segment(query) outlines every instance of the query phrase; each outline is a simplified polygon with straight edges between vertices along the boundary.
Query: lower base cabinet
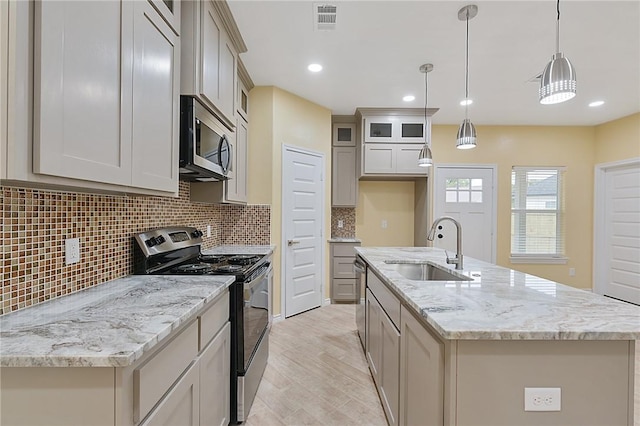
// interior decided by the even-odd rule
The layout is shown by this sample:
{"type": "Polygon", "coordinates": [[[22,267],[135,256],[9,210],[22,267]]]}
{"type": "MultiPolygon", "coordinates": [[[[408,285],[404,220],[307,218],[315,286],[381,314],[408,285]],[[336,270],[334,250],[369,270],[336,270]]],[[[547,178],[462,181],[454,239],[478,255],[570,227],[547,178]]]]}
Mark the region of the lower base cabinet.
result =
{"type": "Polygon", "coordinates": [[[200,401],[199,397],[200,391],[199,363],[192,365],[156,408],[140,426],[168,426],[172,425],[195,426],[200,425],[200,401]]]}
{"type": "Polygon", "coordinates": [[[442,425],[444,421],[444,345],[437,339],[403,306],[401,309],[400,388],[399,425],[420,425],[427,426],[442,425]]]}
{"type": "Polygon", "coordinates": [[[229,294],[225,291],[206,310],[167,337],[160,347],[151,351],[133,364],[125,367],[3,367],[0,372],[0,425],[95,426],[227,426],[230,419],[230,345],[229,294]]]}
{"type": "Polygon", "coordinates": [[[366,302],[367,330],[367,358],[389,425],[398,425],[399,392],[400,333],[395,326],[371,291],[367,290],[366,302]]]}

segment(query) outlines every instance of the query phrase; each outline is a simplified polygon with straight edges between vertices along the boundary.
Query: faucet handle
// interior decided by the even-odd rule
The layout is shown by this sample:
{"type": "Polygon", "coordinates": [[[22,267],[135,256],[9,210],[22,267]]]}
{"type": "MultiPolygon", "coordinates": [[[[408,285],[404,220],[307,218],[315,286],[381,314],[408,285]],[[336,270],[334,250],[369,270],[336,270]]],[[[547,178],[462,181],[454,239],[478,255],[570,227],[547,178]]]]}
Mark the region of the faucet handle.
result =
{"type": "Polygon", "coordinates": [[[447,250],[443,250],[445,251],[446,259],[446,261],[449,265],[450,261],[450,258],[448,253],[447,250]]]}

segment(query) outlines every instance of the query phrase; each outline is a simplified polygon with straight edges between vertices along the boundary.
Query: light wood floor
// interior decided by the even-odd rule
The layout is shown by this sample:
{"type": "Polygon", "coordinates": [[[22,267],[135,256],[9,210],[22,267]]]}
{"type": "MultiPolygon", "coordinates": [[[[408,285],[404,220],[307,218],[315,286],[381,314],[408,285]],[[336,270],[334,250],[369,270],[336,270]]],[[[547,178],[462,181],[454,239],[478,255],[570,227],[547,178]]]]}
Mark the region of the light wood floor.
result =
{"type": "MultiPolygon", "coordinates": [[[[274,324],[271,331],[269,361],[248,418],[245,424],[249,426],[308,425],[352,425],[383,426],[387,424],[355,330],[355,305],[334,305],[324,306],[274,324]]],[[[636,343],[635,394],[635,426],[640,426],[640,340],[636,343]]]]}

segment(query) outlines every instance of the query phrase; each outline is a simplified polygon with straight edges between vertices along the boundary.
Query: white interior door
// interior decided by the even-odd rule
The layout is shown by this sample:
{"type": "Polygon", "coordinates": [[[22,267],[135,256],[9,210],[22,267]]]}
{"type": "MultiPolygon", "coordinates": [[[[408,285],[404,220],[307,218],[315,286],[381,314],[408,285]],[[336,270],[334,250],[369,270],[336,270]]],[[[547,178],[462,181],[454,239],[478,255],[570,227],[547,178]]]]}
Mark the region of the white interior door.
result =
{"type": "MultiPolygon", "coordinates": [[[[434,219],[443,216],[451,216],[461,224],[463,233],[462,246],[463,255],[490,262],[495,263],[496,237],[495,239],[496,216],[494,179],[496,172],[495,166],[456,166],[438,165],[434,171],[434,219]]],[[[455,225],[449,221],[445,221],[440,224],[434,240],[434,247],[439,247],[451,252],[451,257],[456,251],[456,232],[455,225]]]]}
{"type": "Polygon", "coordinates": [[[322,154],[304,151],[285,146],[283,154],[283,207],[283,244],[284,274],[283,281],[285,288],[284,312],[286,317],[320,306],[322,302],[323,286],[323,243],[322,226],[324,219],[324,186],[322,175],[324,168],[324,158],[322,154]]]}
{"type": "Polygon", "coordinates": [[[640,305],[640,161],[631,163],[600,167],[596,176],[596,195],[594,266],[595,292],[640,305]]]}

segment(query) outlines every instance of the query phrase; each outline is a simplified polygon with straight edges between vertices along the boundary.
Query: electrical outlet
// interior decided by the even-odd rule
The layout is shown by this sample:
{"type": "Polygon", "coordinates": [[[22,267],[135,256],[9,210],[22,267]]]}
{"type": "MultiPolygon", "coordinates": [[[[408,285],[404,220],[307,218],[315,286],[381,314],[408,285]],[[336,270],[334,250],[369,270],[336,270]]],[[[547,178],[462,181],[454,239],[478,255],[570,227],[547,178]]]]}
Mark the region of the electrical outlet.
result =
{"type": "Polygon", "coordinates": [[[338,220],[338,225],[337,223],[338,228],[343,228],[344,226],[344,221],[342,220],[338,220]]]}
{"type": "Polygon", "coordinates": [[[388,225],[387,220],[383,219],[381,222],[381,225],[382,229],[386,229],[388,225]]]}
{"type": "Polygon", "coordinates": [[[206,235],[207,237],[211,237],[211,225],[207,225],[206,231],[206,235]]]}
{"type": "Polygon", "coordinates": [[[561,388],[525,388],[525,396],[524,394],[525,411],[561,411],[561,388]]]}
{"type": "Polygon", "coordinates": [[[576,273],[575,268],[569,268],[569,276],[575,276],[576,273]]]}
{"type": "Polygon", "coordinates": [[[71,238],[65,240],[65,261],[66,265],[77,263],[80,261],[80,247],[79,238],[71,238]]]}

